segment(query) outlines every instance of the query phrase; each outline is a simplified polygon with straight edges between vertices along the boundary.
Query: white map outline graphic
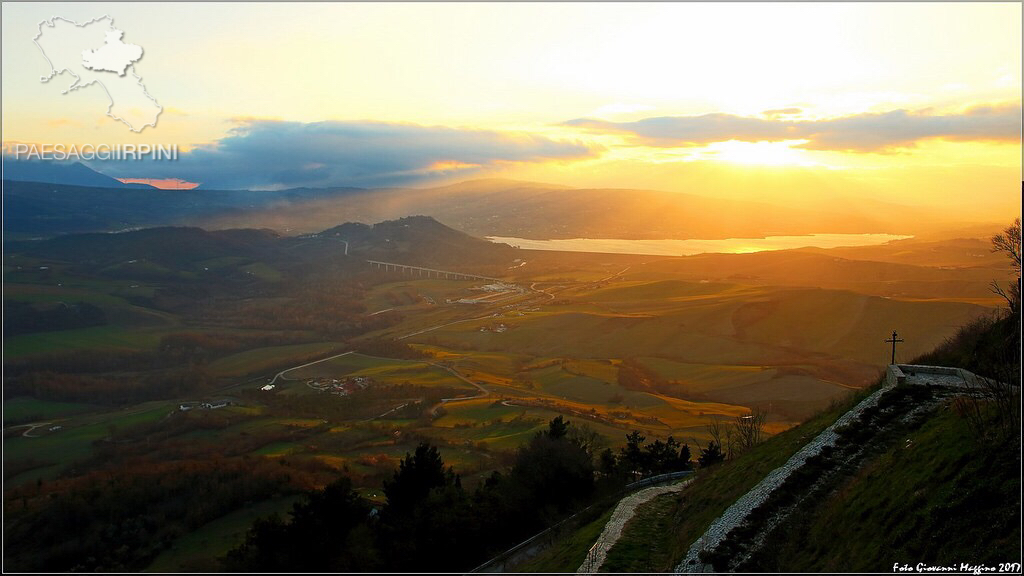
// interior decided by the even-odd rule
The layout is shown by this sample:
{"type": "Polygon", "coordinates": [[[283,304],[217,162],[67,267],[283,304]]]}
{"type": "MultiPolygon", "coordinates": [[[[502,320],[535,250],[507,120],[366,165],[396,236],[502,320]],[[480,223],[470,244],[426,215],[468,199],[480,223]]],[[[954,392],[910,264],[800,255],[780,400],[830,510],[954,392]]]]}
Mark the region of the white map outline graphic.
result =
{"type": "MultiPolygon", "coordinates": [[[[41,45],[38,41],[43,34],[43,25],[55,28],[54,20],[60,20],[78,27],[84,27],[103,20],[108,20],[111,31],[115,30],[113,18],[108,15],[104,15],[82,23],[79,23],[61,16],[55,16],[39,22],[37,35],[33,38],[33,42],[38,48],[51,69],[50,74],[40,77],[41,82],[46,83],[55,77],[65,72],[70,74],[76,79],[61,94],[66,94],[71,91],[97,84],[105,91],[109,102],[105,115],[124,124],[133,132],[140,133],[148,126],[155,128],[163,108],[154,97],[149,94],[140,76],[135,74],[134,61],[128,64],[126,70],[130,71],[131,76],[135,78],[143,93],[158,109],[151,123],[143,124],[138,130],[127,120],[118,116],[111,112],[114,102],[110,92],[100,79],[96,79],[84,84],[80,84],[82,78],[67,67],[57,70],[41,45]]],[[[105,71],[115,74],[117,72],[105,71]]]]}

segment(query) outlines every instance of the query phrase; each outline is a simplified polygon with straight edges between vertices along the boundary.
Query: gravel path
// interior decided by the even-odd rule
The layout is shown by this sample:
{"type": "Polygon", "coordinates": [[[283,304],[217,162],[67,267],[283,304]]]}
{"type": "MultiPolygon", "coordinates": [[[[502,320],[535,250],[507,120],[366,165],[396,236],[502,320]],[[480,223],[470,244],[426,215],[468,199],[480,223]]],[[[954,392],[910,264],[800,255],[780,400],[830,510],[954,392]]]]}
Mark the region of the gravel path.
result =
{"type": "Polygon", "coordinates": [[[678,484],[646,488],[620,500],[613,513],[594,546],[590,550],[587,557],[576,573],[596,573],[604,563],[608,551],[621,537],[624,526],[634,515],[638,506],[660,495],[683,490],[692,480],[687,480],[678,484]]]}
{"type": "Polygon", "coordinates": [[[769,473],[763,480],[726,510],[690,548],[685,558],[676,568],[676,573],[701,573],[714,572],[712,567],[701,562],[697,555],[704,549],[713,550],[722,542],[730,531],[739,526],[752,511],[767,499],[772,492],[782,485],[792,472],[803,465],[807,459],[820,453],[825,446],[835,446],[838,437],[835,430],[858,417],[862,411],[877,404],[882,395],[892,388],[892,384],[887,384],[866,398],[842,416],[796,453],[782,466],[769,473]]]}

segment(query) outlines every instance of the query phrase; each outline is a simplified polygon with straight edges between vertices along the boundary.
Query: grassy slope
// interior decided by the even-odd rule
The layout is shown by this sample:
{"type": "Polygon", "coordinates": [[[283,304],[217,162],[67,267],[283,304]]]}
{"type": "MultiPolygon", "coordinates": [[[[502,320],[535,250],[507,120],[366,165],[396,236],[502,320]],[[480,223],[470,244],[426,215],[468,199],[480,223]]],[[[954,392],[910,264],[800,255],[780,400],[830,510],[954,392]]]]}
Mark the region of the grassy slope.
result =
{"type": "MultiPolygon", "coordinates": [[[[830,407],[800,425],[774,436],[753,450],[732,461],[698,472],[692,485],[681,493],[662,496],[640,507],[636,516],[627,525],[622,538],[609,552],[603,570],[622,571],[672,571],[689,546],[724,510],[768,473],[785,462],[795,452],[857,402],[872,391],[874,386],[830,407]]],[[[589,525],[582,528],[562,543],[547,550],[521,570],[558,571],[576,571],[603,528],[602,524],[596,527],[589,525]]],[[[698,450],[691,448],[696,456],[698,450]]]]}
{"type": "MultiPolygon", "coordinates": [[[[836,483],[836,489],[804,506],[783,522],[742,570],[798,572],[861,571],[891,571],[894,563],[956,565],[962,562],[992,566],[1021,560],[1021,508],[1020,437],[981,440],[971,431],[966,420],[948,401],[917,425],[895,423],[885,428],[890,439],[836,483]]],[[[678,495],[665,496],[643,506],[626,527],[622,538],[610,551],[603,569],[611,571],[671,571],[689,546],[726,507],[841,413],[846,407],[825,412],[798,427],[774,437],[740,458],[699,474],[692,488],[678,495]]],[[[927,358],[935,363],[955,365],[945,348],[972,349],[974,333],[967,332],[927,358]]]]}
{"type": "Polygon", "coordinates": [[[246,534],[256,519],[277,513],[285,517],[292,506],[299,499],[296,495],[283,498],[265,501],[235,511],[211,522],[177,539],[155,559],[145,571],[161,573],[184,572],[219,572],[221,567],[218,559],[236,546],[244,542],[246,534]]]}
{"type": "MultiPolygon", "coordinates": [[[[869,459],[828,498],[798,512],[768,541],[754,563],[758,571],[805,572],[856,571],[873,572],[891,570],[894,562],[948,565],[964,562],[993,564],[1020,560],[1020,477],[1016,446],[982,446],[970,433],[964,419],[946,405],[919,427],[885,452],[869,459]]],[[[726,507],[768,472],[787,450],[782,444],[785,436],[809,438],[824,420],[824,414],[761,445],[745,456],[701,475],[691,488],[678,495],[666,495],[644,505],[627,525],[619,542],[610,550],[602,571],[634,572],[671,570],[689,546],[726,507]]]]}
{"type": "Polygon", "coordinates": [[[599,571],[606,572],[617,572],[628,571],[639,566],[666,566],[671,564],[673,559],[672,551],[674,547],[672,541],[663,536],[672,530],[675,520],[675,511],[680,501],[680,496],[677,492],[659,496],[637,507],[635,518],[642,518],[642,521],[628,523],[629,529],[613,547],[614,555],[609,554],[599,571]]]}
{"type": "Polygon", "coordinates": [[[1020,503],[1019,446],[1010,441],[1002,445],[981,444],[971,433],[964,418],[947,406],[941,408],[904,442],[899,442],[882,454],[866,462],[827,499],[799,512],[788,524],[787,536],[772,541],[763,568],[785,571],[889,571],[894,563],[958,565],[962,562],[994,565],[1021,559],[1020,503]]]}
{"type": "Polygon", "coordinates": [[[585,559],[589,549],[600,535],[615,509],[614,505],[606,510],[599,518],[585,525],[567,537],[541,552],[529,561],[515,568],[518,572],[531,573],[567,572],[572,573],[576,571],[585,559]]]}
{"type": "Polygon", "coordinates": [[[256,348],[217,359],[209,364],[209,370],[218,376],[237,377],[264,372],[280,367],[289,367],[295,358],[317,357],[342,348],[342,344],[335,342],[319,342],[315,343],[256,348]]]}

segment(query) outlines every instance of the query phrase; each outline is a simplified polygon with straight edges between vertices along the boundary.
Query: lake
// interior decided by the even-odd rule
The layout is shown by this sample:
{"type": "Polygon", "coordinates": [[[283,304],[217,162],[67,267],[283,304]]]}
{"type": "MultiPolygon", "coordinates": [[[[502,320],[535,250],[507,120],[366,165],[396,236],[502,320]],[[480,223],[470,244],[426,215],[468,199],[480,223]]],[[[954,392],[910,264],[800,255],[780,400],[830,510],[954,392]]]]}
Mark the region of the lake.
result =
{"type": "Polygon", "coordinates": [[[659,240],[595,239],[584,238],[540,240],[510,237],[488,236],[488,240],[498,243],[504,243],[524,249],[539,250],[677,256],[686,256],[704,253],[731,253],[735,254],[809,247],[826,248],[877,245],[896,240],[908,239],[913,236],[885,234],[812,234],[789,236],[770,236],[762,238],[734,238],[709,240],[701,239],[678,240],[670,239],[659,240]]]}

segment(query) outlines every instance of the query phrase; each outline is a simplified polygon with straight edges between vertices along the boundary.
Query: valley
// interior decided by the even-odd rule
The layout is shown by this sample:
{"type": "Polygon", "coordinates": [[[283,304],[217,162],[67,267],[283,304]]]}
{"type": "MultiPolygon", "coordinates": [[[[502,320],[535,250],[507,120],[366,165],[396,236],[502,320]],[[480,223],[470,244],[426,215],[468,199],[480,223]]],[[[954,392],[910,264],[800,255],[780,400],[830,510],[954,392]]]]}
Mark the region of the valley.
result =
{"type": "MultiPolygon", "coordinates": [[[[633,429],[655,439],[673,437],[695,449],[708,442],[708,422],[730,420],[756,409],[766,412],[765,432],[775,435],[876,381],[888,358],[884,339],[894,327],[906,338],[897,359],[928,352],[968,321],[988,315],[999,303],[985,283],[1003,272],[985,250],[985,240],[897,241],[882,246],[675,257],[524,250],[474,239],[421,216],[369,226],[348,224],[309,236],[291,237],[250,230],[216,232],[171,228],[8,244],[4,303],[30,315],[61,313],[69,328],[11,335],[4,340],[7,380],[4,407],[5,482],[10,492],[44,494],[126,466],[193,466],[225,458],[245,467],[273,461],[291,477],[283,486],[249,497],[290,506],[290,491],[323,485],[342,472],[369,501],[384,504],[380,484],[417,444],[428,440],[471,487],[510,462],[515,450],[559,415],[594,433],[597,447],[617,448],[633,429]],[[422,269],[372,266],[368,260],[450,271],[451,278],[425,277],[422,269]],[[73,324],[88,305],[100,311],[101,324],[79,327],[73,324]],[[900,254],[916,250],[931,254],[929,265],[902,264],[900,254]]],[[[177,569],[212,569],[225,544],[199,553],[192,539],[163,550],[157,563],[177,569]]],[[[237,509],[230,506],[200,522],[215,523],[237,509]]]]}
{"type": "Polygon", "coordinates": [[[3,133],[0,145],[3,312],[3,571],[13,573],[482,573],[887,571],[1020,566],[1021,3],[405,2],[271,2],[79,3],[3,2],[3,133]],[[959,369],[976,375],[951,387],[919,374],[950,376],[959,369]]]}

